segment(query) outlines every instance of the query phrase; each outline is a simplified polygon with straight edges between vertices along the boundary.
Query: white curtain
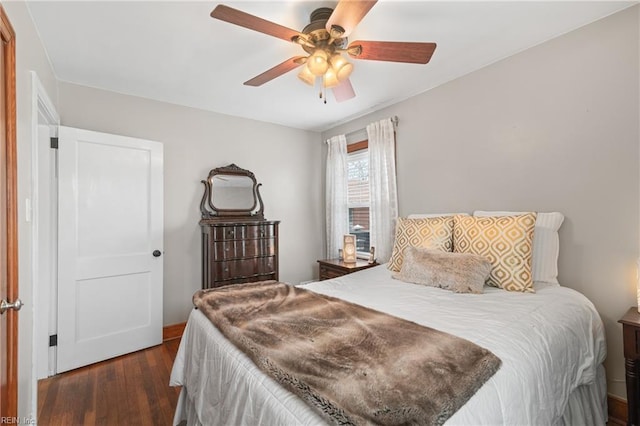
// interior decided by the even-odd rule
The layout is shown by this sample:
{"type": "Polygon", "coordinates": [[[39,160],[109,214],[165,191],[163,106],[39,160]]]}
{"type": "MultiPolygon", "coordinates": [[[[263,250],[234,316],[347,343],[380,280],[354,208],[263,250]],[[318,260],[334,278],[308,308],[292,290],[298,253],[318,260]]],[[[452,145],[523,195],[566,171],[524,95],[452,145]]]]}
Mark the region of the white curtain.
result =
{"type": "Polygon", "coordinates": [[[338,249],[342,248],[344,235],[349,233],[348,224],[347,181],[347,145],[345,135],[339,135],[333,137],[327,141],[328,149],[326,168],[326,212],[327,252],[326,256],[331,259],[338,257],[338,249]]]}
{"type": "Polygon", "coordinates": [[[387,262],[391,255],[395,233],[395,224],[398,214],[397,186],[396,181],[395,140],[394,129],[391,119],[386,119],[367,125],[368,147],[370,157],[369,164],[370,208],[370,244],[375,247],[376,255],[379,263],[387,262]]]}

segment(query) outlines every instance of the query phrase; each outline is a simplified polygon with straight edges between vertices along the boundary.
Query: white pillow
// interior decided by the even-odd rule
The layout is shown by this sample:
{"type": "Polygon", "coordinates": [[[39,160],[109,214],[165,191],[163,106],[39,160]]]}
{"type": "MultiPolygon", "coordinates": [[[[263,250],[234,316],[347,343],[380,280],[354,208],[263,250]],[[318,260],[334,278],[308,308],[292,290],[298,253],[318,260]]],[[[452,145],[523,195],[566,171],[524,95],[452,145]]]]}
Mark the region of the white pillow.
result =
{"type": "Polygon", "coordinates": [[[470,216],[466,213],[438,213],[434,214],[412,214],[408,215],[408,218],[411,219],[430,218],[437,217],[446,217],[458,215],[461,215],[470,216]]]}
{"type": "MultiPolygon", "coordinates": [[[[537,217],[534,230],[533,243],[532,271],[533,281],[543,282],[557,284],[559,247],[559,238],[558,231],[564,219],[564,215],[558,212],[551,212],[549,213],[537,213],[537,217]]],[[[478,217],[497,216],[509,216],[522,214],[527,212],[493,211],[475,211],[473,215],[478,217]]]]}

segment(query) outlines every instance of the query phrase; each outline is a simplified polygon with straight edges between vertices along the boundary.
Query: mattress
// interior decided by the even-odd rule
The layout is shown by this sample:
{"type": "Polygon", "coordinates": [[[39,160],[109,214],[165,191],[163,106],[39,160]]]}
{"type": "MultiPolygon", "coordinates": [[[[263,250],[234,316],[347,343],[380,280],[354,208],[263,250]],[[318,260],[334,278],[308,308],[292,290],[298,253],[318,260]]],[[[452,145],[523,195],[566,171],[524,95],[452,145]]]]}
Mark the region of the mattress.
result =
{"type": "MultiPolygon", "coordinates": [[[[447,425],[560,424],[569,407],[570,396],[594,385],[606,353],[603,324],[592,303],[578,292],[555,284],[535,283],[535,294],[515,293],[485,286],[484,294],[457,294],[435,288],[406,283],[392,279],[390,271],[383,265],[335,279],[307,284],[303,287],[313,291],[340,298],[464,338],[490,350],[502,360],[502,367],[464,406],[447,421],[447,425]]],[[[258,369],[247,356],[226,340],[204,315],[195,309],[191,314],[172,370],[171,384],[184,386],[174,422],[187,418],[189,424],[324,424],[323,419],[301,400],[287,391],[258,369]]],[[[592,424],[602,424],[603,418],[595,418],[592,424]]],[[[594,410],[602,417],[603,406],[594,410]]],[[[590,395],[591,400],[598,400],[597,396],[590,395]]]]}

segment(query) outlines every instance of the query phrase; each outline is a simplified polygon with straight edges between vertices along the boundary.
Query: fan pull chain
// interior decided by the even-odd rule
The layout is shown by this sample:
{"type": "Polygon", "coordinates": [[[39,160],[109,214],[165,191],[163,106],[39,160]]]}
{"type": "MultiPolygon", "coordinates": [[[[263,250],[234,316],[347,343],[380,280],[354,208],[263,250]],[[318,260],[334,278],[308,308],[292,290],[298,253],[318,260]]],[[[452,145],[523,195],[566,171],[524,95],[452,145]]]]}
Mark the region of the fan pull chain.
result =
{"type": "Polygon", "coordinates": [[[327,104],[326,93],[326,88],[321,88],[320,92],[319,93],[319,98],[322,99],[324,104],[327,104]],[[324,94],[323,92],[324,90],[324,94]]]}
{"type": "Polygon", "coordinates": [[[319,96],[320,99],[323,99],[323,103],[326,104],[327,104],[326,95],[326,88],[325,81],[325,77],[323,74],[321,82],[321,86],[319,96]]]}

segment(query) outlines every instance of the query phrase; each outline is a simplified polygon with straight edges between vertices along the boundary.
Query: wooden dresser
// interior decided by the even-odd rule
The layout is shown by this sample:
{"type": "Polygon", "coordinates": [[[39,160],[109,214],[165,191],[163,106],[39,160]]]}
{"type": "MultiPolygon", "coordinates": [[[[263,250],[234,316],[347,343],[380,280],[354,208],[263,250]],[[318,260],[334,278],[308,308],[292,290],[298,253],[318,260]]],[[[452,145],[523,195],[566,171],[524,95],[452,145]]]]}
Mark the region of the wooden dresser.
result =
{"type": "Polygon", "coordinates": [[[232,222],[209,221],[205,219],[200,222],[202,233],[202,288],[210,288],[233,284],[269,280],[278,280],[278,227],[279,221],[266,221],[246,223],[232,222]]]}
{"type": "Polygon", "coordinates": [[[257,182],[253,173],[234,164],[210,170],[206,180],[201,181],[204,185],[204,192],[200,205],[202,217],[200,221],[202,244],[202,289],[213,288],[227,285],[268,280],[278,280],[278,229],[279,221],[269,221],[264,218],[264,207],[257,182]]]}

